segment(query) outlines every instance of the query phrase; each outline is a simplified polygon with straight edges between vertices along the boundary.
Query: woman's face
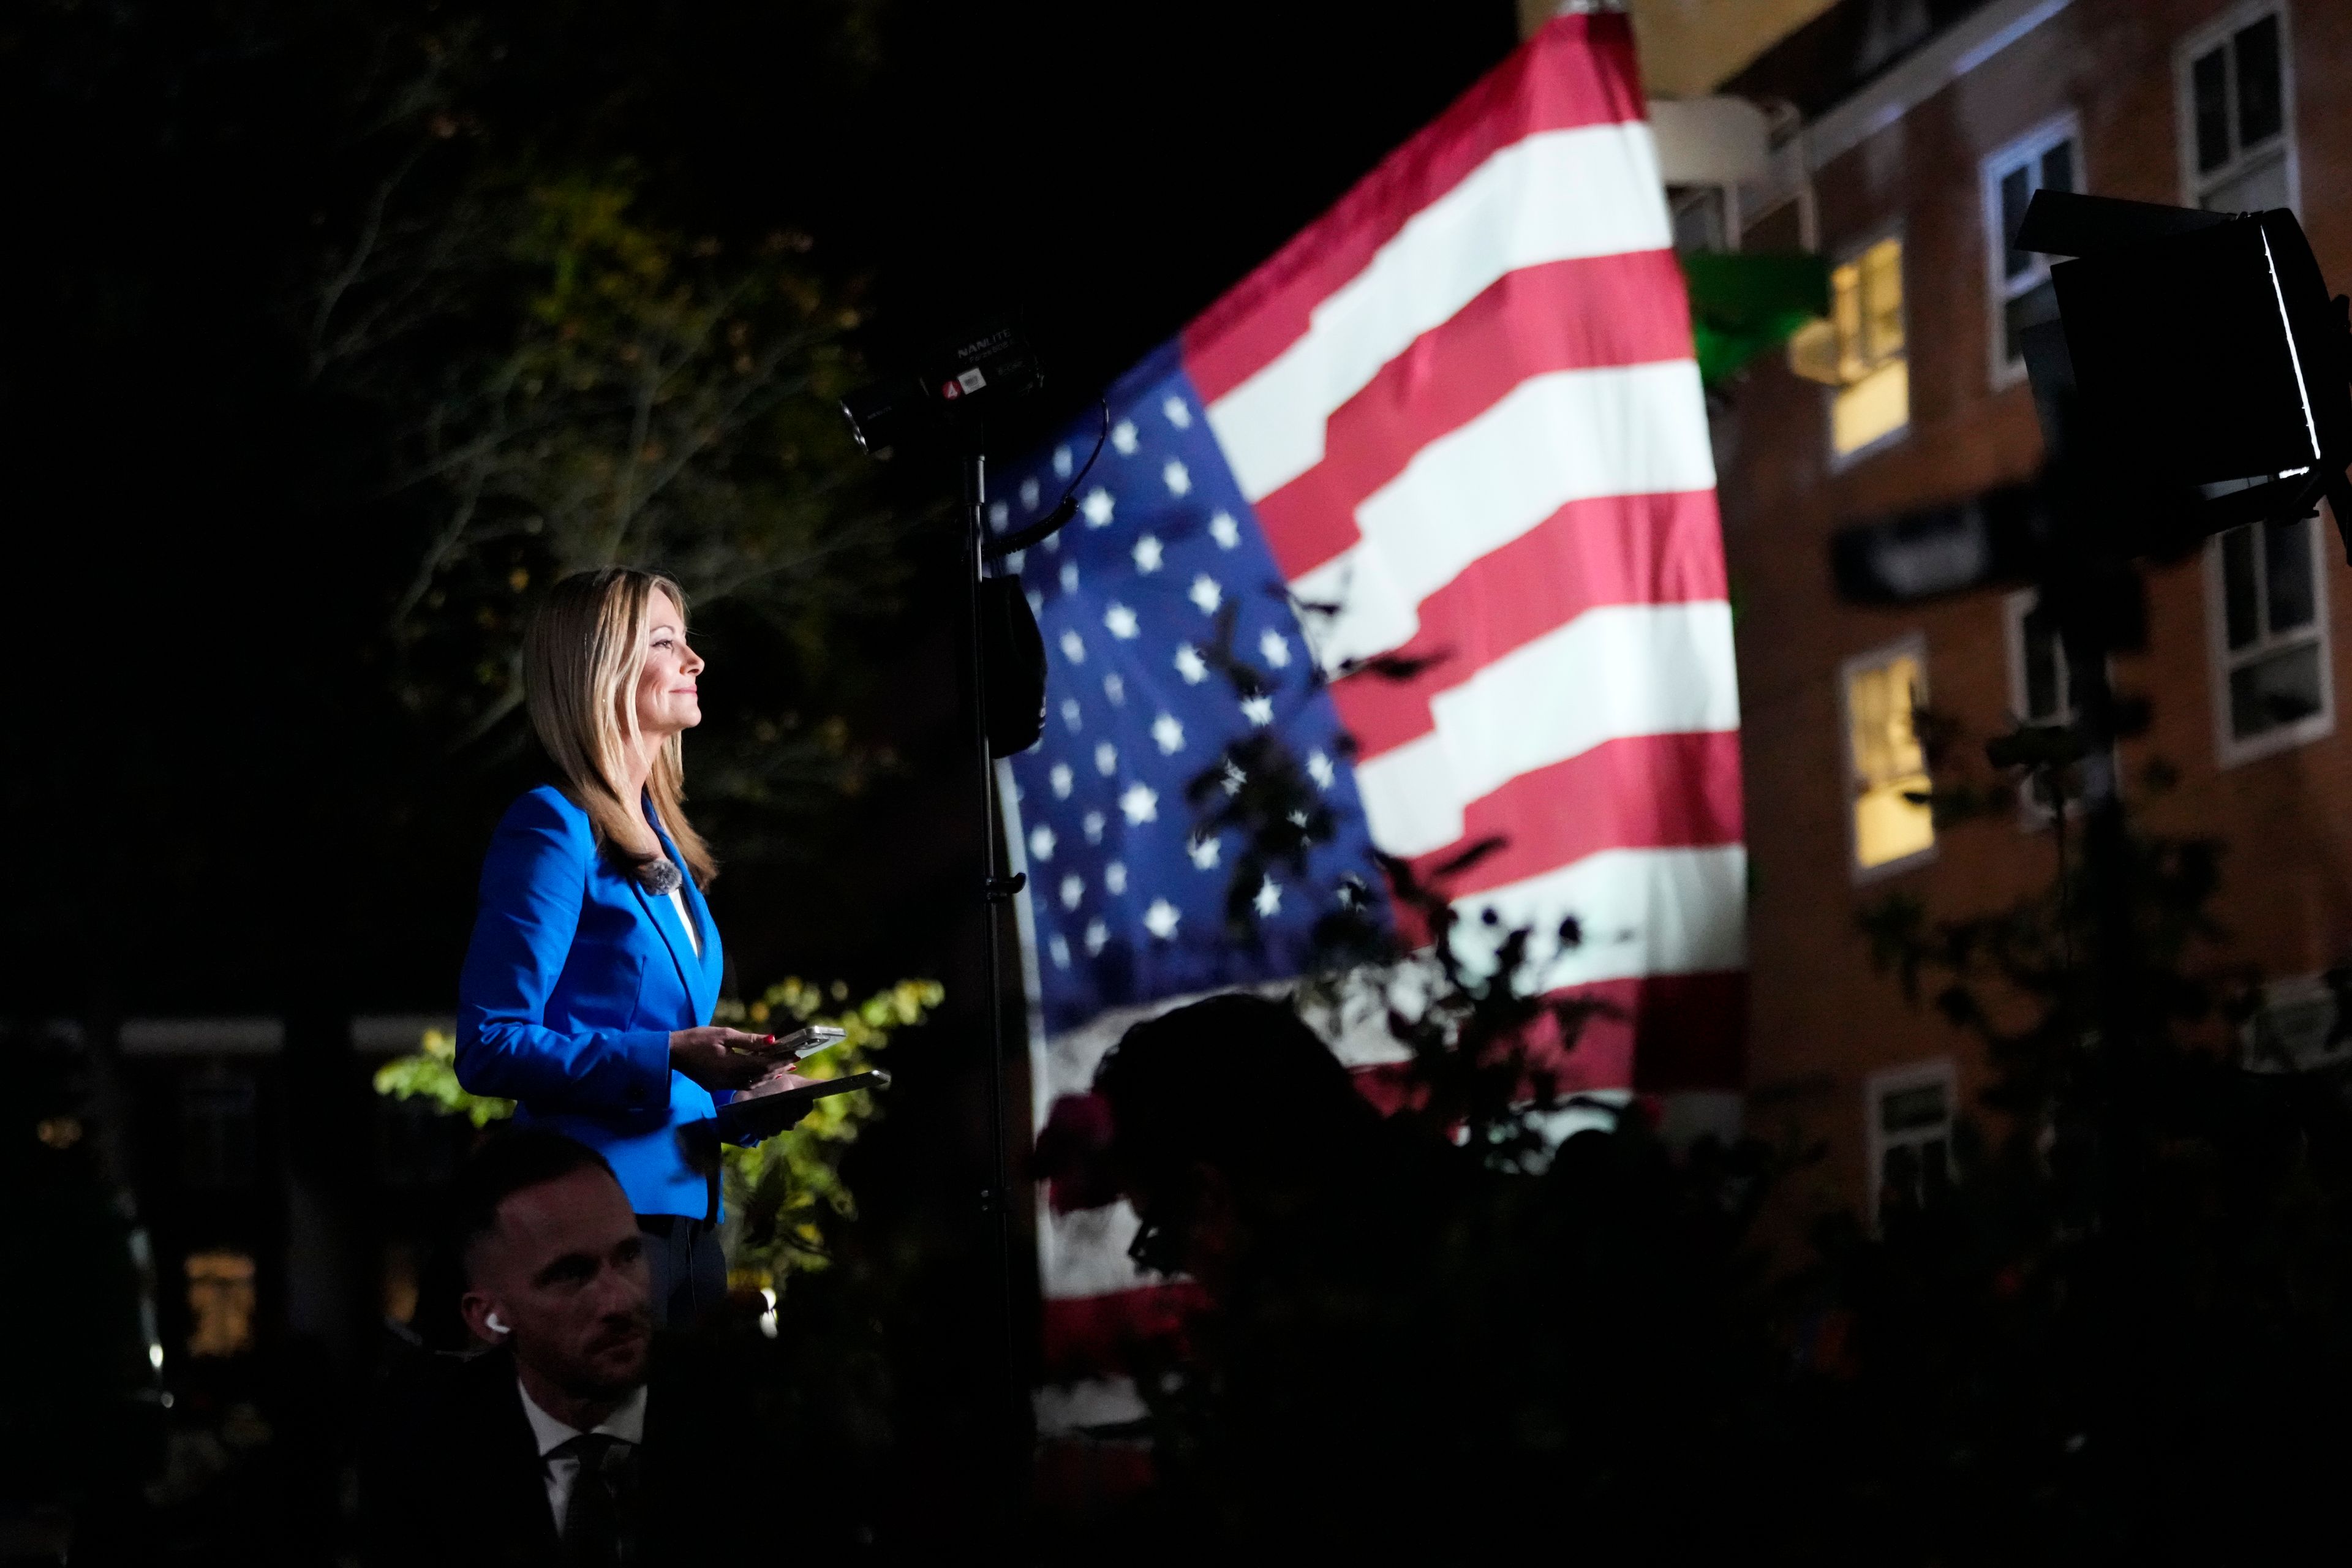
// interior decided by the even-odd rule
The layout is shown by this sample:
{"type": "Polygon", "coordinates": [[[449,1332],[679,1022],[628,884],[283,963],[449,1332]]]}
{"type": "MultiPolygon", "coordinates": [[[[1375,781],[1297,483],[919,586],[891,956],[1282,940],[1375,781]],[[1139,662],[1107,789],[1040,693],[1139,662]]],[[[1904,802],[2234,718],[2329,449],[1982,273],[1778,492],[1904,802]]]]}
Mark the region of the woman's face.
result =
{"type": "Polygon", "coordinates": [[[648,739],[658,742],[699,724],[701,718],[696,679],[706,664],[688,645],[684,628],[684,617],[674,600],[658,587],[651,595],[646,626],[646,659],[634,698],[638,728],[648,739]]]}

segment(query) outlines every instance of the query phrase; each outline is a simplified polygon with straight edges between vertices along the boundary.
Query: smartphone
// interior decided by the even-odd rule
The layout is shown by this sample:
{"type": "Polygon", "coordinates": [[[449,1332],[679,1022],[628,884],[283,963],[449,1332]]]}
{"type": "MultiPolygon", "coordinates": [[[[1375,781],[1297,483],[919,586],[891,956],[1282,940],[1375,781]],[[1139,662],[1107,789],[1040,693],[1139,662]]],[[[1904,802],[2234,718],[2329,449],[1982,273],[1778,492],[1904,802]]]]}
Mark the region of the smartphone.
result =
{"type": "Polygon", "coordinates": [[[786,1036],[769,1037],[779,1048],[777,1054],[797,1062],[840,1043],[845,1037],[845,1030],[830,1026],[810,1025],[786,1036]]]}

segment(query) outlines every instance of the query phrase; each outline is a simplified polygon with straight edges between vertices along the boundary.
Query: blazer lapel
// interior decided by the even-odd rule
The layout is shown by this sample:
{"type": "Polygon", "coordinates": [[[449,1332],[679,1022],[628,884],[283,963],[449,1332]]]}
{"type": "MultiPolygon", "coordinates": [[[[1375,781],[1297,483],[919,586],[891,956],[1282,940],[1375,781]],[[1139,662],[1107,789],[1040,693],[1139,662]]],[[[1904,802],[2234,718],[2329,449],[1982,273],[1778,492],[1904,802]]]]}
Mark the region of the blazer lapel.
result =
{"type": "MultiPolygon", "coordinates": [[[[698,952],[681,924],[677,907],[666,896],[654,897],[633,879],[631,884],[669,950],[698,1020],[709,1018],[715,1005],[719,980],[719,948],[716,931],[700,891],[689,875],[682,879],[681,892],[689,918],[696,921],[700,942],[698,952]]],[[[667,835],[648,811],[648,819],[667,858],[684,872],[682,861],[667,835]]]]}
{"type": "Polygon", "coordinates": [[[677,910],[667,897],[650,894],[635,878],[628,878],[627,882],[646,915],[671,955],[682,986],[701,1015],[697,973],[700,965],[692,960],[691,948],[680,924],[677,910]]]}

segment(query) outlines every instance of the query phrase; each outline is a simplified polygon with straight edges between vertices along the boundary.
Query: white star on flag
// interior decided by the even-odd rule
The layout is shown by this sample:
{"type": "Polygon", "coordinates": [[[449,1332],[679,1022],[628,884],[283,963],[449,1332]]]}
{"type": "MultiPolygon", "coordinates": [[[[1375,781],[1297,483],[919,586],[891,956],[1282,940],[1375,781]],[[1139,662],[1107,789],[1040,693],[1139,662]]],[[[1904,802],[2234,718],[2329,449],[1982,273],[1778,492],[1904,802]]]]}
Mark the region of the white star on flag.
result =
{"type": "Polygon", "coordinates": [[[1090,811],[1082,818],[1082,828],[1088,844],[1100,844],[1107,820],[1101,812],[1090,811]]]}
{"type": "Polygon", "coordinates": [[[1041,824],[1033,829],[1029,837],[1029,847],[1032,857],[1042,862],[1051,860],[1055,844],[1055,837],[1048,826],[1041,824]]]}
{"type": "Polygon", "coordinates": [[[1034,588],[1025,591],[1025,596],[1029,604],[1033,616],[1042,616],[1045,605],[1044,595],[1034,588]]]}
{"type": "Polygon", "coordinates": [[[1075,699],[1065,699],[1060,706],[1060,712],[1067,729],[1076,733],[1081,727],[1081,710],[1075,699]]]}
{"type": "Polygon", "coordinates": [[[1089,956],[1098,955],[1108,941],[1108,928],[1102,921],[1097,920],[1089,922],[1084,934],[1084,942],[1089,956]]]}
{"type": "Polygon", "coordinates": [[[1181,396],[1171,395],[1162,404],[1162,412],[1171,424],[1178,429],[1188,429],[1192,422],[1192,411],[1181,396]]]}
{"type": "Polygon", "coordinates": [[[1243,712],[1254,726],[1264,727],[1272,724],[1274,710],[1271,696],[1259,694],[1243,700],[1240,705],[1243,712]]]}
{"type": "Polygon", "coordinates": [[[1276,668],[1286,668],[1290,661],[1290,652],[1286,639],[1277,632],[1270,628],[1262,635],[1259,643],[1260,653],[1269,665],[1276,668]]]}
{"type": "Polygon", "coordinates": [[[1098,486],[1087,494],[1081,503],[1080,510],[1089,526],[1098,528],[1108,525],[1112,520],[1115,503],[1111,494],[1098,486]]]}
{"type": "Polygon", "coordinates": [[[1139,634],[1139,620],[1133,610],[1115,601],[1108,605],[1104,617],[1104,625],[1119,640],[1131,640],[1139,634]]]}
{"type": "Polygon", "coordinates": [[[1010,518],[1009,503],[1002,500],[990,503],[988,513],[992,529],[997,531],[1003,531],[1008,524],[1010,518]]]}
{"type": "Polygon", "coordinates": [[[1207,664],[1198,651],[1189,643],[1179,646],[1175,655],[1175,667],[1187,684],[1198,684],[1204,679],[1209,672],[1207,664]]]}
{"type": "Polygon", "coordinates": [[[1221,549],[1231,550],[1238,545],[1240,535],[1238,524],[1229,512],[1220,510],[1212,516],[1208,531],[1221,549]]]}
{"type": "Polygon", "coordinates": [[[1049,773],[1049,779],[1055,796],[1058,799],[1066,799],[1071,795],[1074,781],[1073,772],[1066,763],[1058,763],[1053,765],[1049,773]]]}
{"type": "Polygon", "coordinates": [[[1310,753],[1306,763],[1308,773],[1319,789],[1328,790],[1336,780],[1336,770],[1328,756],[1319,749],[1310,753]]]}
{"type": "Polygon", "coordinates": [[[1075,594],[1077,588],[1079,580],[1079,572],[1076,562],[1063,563],[1059,570],[1059,579],[1064,594],[1075,594]]]}
{"type": "Polygon", "coordinates": [[[1221,838],[1213,837],[1205,839],[1196,838],[1189,840],[1185,848],[1195,868],[1205,871],[1215,868],[1220,864],[1221,838]]]}
{"type": "Polygon", "coordinates": [[[1183,726],[1173,715],[1163,711],[1154,721],[1150,732],[1164,755],[1172,755],[1182,748],[1184,740],[1183,726]]]}
{"type": "Polygon", "coordinates": [[[1204,614],[1213,614],[1222,603],[1221,588],[1213,579],[1204,574],[1196,575],[1188,593],[1188,598],[1204,614]]]}
{"type": "Polygon", "coordinates": [[[1114,743],[1107,742],[1097,744],[1095,752],[1095,761],[1098,773],[1106,777],[1116,773],[1118,763],[1118,753],[1114,743]]]}
{"type": "Polygon", "coordinates": [[[1082,878],[1075,874],[1065,876],[1060,885],[1060,900],[1066,910],[1075,910],[1082,900],[1084,891],[1084,882],[1082,878]]]}
{"type": "Polygon", "coordinates": [[[1053,458],[1053,467],[1057,477],[1068,479],[1075,465],[1070,447],[1064,445],[1056,447],[1053,458]]]}
{"type": "Polygon", "coordinates": [[[1247,783],[1247,773],[1229,757],[1225,762],[1220,782],[1229,796],[1237,795],[1240,790],[1247,783]]]}
{"type": "Polygon", "coordinates": [[[1189,469],[1180,459],[1171,458],[1164,467],[1162,477],[1171,495],[1180,499],[1189,493],[1192,484],[1189,469]]]}
{"type": "Polygon", "coordinates": [[[1106,697],[1115,705],[1124,705],[1124,686],[1122,678],[1115,671],[1105,675],[1103,685],[1106,697]]]}
{"type": "Polygon", "coordinates": [[[1282,889],[1269,876],[1264,881],[1253,900],[1254,908],[1261,917],[1270,918],[1280,911],[1282,889]]]}
{"type": "Polygon", "coordinates": [[[1110,439],[1114,449],[1122,457],[1133,455],[1138,448],[1138,428],[1132,421],[1122,419],[1112,430],[1110,439]]]}
{"type": "Polygon", "coordinates": [[[1061,635],[1058,644],[1066,659],[1074,665],[1085,662],[1086,651],[1082,639],[1075,630],[1066,628],[1061,635]]]}
{"type": "Polygon", "coordinates": [[[1113,896],[1123,895],[1127,888],[1127,869],[1122,862],[1111,861],[1107,864],[1104,870],[1104,881],[1107,891],[1113,896]]]}
{"type": "Polygon", "coordinates": [[[1155,536],[1146,533],[1139,538],[1133,548],[1132,555],[1139,572],[1147,574],[1159,571],[1162,563],[1163,548],[1155,536]]]}
{"type": "Polygon", "coordinates": [[[1158,795],[1146,784],[1136,781],[1119,797],[1119,805],[1130,826],[1139,826],[1156,820],[1158,795]]]}
{"type": "Polygon", "coordinates": [[[1057,968],[1067,969],[1071,961],[1068,946],[1064,937],[1057,933],[1050,938],[1048,945],[1053,961],[1057,968]]]}
{"type": "Polygon", "coordinates": [[[1024,510],[1034,511],[1038,504],[1041,492],[1039,482],[1034,477],[1023,480],[1019,488],[1019,497],[1024,510]]]}
{"type": "Polygon", "coordinates": [[[1181,918],[1180,911],[1164,898],[1153,901],[1144,915],[1144,924],[1152,935],[1164,941],[1173,939],[1181,918]]]}

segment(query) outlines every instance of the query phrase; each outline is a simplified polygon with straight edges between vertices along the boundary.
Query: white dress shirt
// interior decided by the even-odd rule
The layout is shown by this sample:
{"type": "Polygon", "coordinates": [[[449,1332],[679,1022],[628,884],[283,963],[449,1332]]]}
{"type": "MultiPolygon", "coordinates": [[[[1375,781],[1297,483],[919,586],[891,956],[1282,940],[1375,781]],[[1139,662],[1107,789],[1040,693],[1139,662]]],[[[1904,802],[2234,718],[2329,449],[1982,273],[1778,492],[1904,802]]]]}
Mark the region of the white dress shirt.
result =
{"type": "Polygon", "coordinates": [[[667,896],[675,908],[690,945],[697,956],[700,956],[701,949],[698,932],[680,888],[672,889],[667,896]]]}
{"type": "MultiPolygon", "coordinates": [[[[583,1433],[548,1414],[533,1401],[518,1378],[518,1390],[526,1415],[532,1429],[542,1466],[546,1495],[560,1535],[571,1491],[580,1466],[576,1456],[553,1452],[583,1433]]],[[[647,1390],[642,1385],[631,1393],[612,1415],[593,1428],[593,1432],[617,1438],[635,1447],[642,1444],[647,1390]]]]}

